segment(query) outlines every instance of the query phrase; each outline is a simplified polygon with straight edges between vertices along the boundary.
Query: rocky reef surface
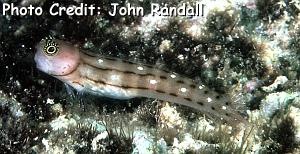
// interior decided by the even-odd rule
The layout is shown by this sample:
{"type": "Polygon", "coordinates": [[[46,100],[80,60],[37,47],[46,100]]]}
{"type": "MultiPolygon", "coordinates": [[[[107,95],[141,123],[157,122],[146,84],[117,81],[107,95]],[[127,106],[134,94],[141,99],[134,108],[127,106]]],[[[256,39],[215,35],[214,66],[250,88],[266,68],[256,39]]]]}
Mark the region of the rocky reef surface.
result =
{"type": "MultiPolygon", "coordinates": [[[[174,1],[141,0],[113,1],[63,0],[57,2],[63,6],[77,5],[81,3],[94,4],[102,8],[103,13],[96,16],[53,16],[45,11],[41,16],[29,15],[22,16],[12,15],[0,15],[0,115],[0,151],[4,153],[300,153],[300,12],[300,2],[295,0],[194,0],[174,1]],[[77,94],[56,79],[37,70],[33,59],[36,44],[43,38],[50,35],[68,41],[83,49],[104,55],[152,65],[181,74],[201,82],[207,86],[218,91],[228,91],[229,95],[235,98],[240,111],[248,121],[249,125],[237,129],[210,119],[195,110],[168,102],[144,98],[136,98],[129,100],[115,100],[84,94],[77,94]],[[124,6],[129,3],[134,6],[139,6],[149,11],[151,2],[174,7],[184,4],[192,6],[199,2],[205,4],[205,15],[200,17],[152,16],[146,10],[144,16],[112,16],[108,14],[112,1],[124,6]]],[[[19,7],[33,5],[47,10],[56,1],[42,0],[1,0],[0,4],[9,3],[19,7]]]]}

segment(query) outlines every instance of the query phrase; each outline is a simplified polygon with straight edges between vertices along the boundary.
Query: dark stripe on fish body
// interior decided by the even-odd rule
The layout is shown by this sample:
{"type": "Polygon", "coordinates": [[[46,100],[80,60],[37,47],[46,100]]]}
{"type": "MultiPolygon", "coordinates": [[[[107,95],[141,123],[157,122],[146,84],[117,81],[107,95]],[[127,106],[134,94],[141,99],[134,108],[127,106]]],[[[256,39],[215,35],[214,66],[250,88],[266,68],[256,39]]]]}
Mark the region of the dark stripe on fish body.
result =
{"type": "Polygon", "coordinates": [[[149,88],[145,87],[134,87],[122,85],[117,85],[106,83],[105,81],[98,79],[100,80],[97,80],[90,78],[86,76],[85,77],[85,78],[96,83],[99,83],[105,85],[113,86],[126,89],[138,89],[147,90],[151,90],[149,88]]]}
{"type": "Polygon", "coordinates": [[[123,71],[116,69],[112,69],[104,68],[93,65],[91,64],[85,63],[83,64],[87,65],[91,67],[95,67],[93,68],[99,69],[103,71],[114,71],[126,74],[129,74],[143,76],[151,76],[155,77],[155,75],[150,73],[143,74],[141,73],[137,73],[130,71],[123,71]]]}
{"type": "Polygon", "coordinates": [[[184,81],[180,80],[178,80],[175,82],[182,84],[184,84],[184,81]]]}
{"type": "Polygon", "coordinates": [[[188,101],[192,101],[192,99],[187,97],[185,98],[184,99],[188,101]]]}

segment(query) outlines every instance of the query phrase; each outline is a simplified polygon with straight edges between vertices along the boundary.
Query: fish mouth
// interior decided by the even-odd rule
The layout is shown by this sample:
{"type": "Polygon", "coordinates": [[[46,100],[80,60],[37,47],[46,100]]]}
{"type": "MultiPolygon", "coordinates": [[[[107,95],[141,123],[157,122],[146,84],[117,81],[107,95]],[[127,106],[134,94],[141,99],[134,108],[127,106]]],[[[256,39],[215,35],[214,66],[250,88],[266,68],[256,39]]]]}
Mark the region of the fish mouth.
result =
{"type": "Polygon", "coordinates": [[[34,55],[34,60],[36,64],[36,68],[41,71],[46,73],[49,74],[49,68],[51,65],[46,58],[41,55],[42,54],[38,52],[40,51],[36,52],[35,57],[34,55]]]}

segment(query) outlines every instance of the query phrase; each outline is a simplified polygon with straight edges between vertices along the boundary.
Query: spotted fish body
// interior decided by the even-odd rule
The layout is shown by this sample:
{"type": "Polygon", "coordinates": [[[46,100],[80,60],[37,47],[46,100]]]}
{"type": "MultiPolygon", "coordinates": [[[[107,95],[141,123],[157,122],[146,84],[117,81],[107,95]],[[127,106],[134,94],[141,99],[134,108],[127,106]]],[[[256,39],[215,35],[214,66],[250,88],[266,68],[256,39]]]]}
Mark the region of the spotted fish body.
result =
{"type": "Polygon", "coordinates": [[[235,125],[239,123],[245,123],[246,121],[239,113],[235,111],[231,99],[226,95],[219,94],[202,85],[197,85],[191,79],[180,76],[176,74],[161,70],[154,67],[139,64],[114,58],[110,58],[92,55],[81,51],[68,43],[58,40],[45,40],[37,45],[37,51],[35,57],[36,64],[38,69],[55,77],[73,87],[78,91],[85,92],[117,99],[129,99],[135,97],[147,97],[180,104],[199,110],[209,117],[217,118],[223,120],[231,125],[235,125]],[[51,48],[49,42],[56,45],[57,53],[53,54],[47,54],[47,49],[51,48]]]}

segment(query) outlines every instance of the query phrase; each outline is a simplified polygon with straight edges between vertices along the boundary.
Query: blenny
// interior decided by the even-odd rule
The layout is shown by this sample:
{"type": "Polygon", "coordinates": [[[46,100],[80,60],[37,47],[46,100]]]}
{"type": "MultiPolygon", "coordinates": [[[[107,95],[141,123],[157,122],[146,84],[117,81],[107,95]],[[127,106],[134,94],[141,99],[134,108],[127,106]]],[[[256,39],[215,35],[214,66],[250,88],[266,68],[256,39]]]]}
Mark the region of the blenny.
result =
{"type": "Polygon", "coordinates": [[[209,117],[220,119],[233,126],[242,123],[248,123],[237,111],[234,106],[233,100],[227,94],[220,94],[200,84],[196,84],[193,80],[168,71],[161,70],[151,66],[135,63],[128,61],[115,58],[110,58],[103,56],[97,56],[80,50],[67,42],[51,38],[46,38],[36,45],[37,51],[34,58],[38,69],[52,76],[73,87],[78,91],[91,93],[97,95],[118,99],[129,99],[135,97],[147,97],[180,104],[196,109],[203,113],[209,117]]]}

